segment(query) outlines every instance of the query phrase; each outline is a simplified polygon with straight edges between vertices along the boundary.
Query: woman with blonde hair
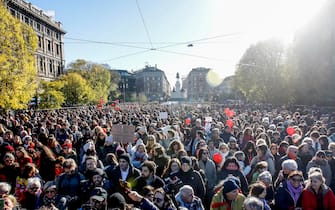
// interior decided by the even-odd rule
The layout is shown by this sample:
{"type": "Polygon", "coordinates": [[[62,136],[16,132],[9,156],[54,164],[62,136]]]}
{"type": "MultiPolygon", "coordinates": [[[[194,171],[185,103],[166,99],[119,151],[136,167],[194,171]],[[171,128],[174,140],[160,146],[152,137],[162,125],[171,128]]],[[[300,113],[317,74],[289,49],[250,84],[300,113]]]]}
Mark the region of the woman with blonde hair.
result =
{"type": "Polygon", "coordinates": [[[322,174],[323,173],[318,172],[314,172],[309,175],[309,179],[305,188],[302,193],[302,209],[307,210],[317,210],[321,209],[326,210],[334,210],[335,208],[335,196],[331,189],[325,184],[325,179],[322,174]]]}

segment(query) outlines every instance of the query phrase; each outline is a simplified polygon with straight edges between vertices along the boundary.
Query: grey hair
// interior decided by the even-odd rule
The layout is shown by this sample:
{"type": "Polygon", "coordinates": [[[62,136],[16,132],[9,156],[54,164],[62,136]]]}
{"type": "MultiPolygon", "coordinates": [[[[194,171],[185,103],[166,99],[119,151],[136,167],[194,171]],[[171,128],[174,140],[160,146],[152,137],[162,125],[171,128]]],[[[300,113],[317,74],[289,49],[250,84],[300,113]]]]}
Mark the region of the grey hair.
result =
{"type": "Polygon", "coordinates": [[[287,154],[289,153],[291,149],[295,149],[298,150],[298,147],[293,145],[290,145],[287,149],[286,155],[287,154]]]}
{"type": "Polygon", "coordinates": [[[180,194],[184,196],[187,190],[188,191],[192,191],[194,194],[194,192],[193,188],[189,185],[185,185],[179,189],[180,194]]]}
{"type": "Polygon", "coordinates": [[[0,182],[0,190],[3,191],[7,191],[9,193],[11,190],[11,185],[6,182],[0,182]]]}
{"type": "Polygon", "coordinates": [[[264,205],[262,201],[261,200],[257,198],[252,196],[253,197],[250,197],[246,198],[243,204],[245,209],[252,210],[262,210],[264,209],[264,205]]]}
{"type": "Polygon", "coordinates": [[[33,185],[35,184],[38,188],[41,188],[41,181],[38,177],[34,177],[32,178],[28,178],[27,188],[29,188],[33,185]]]}
{"type": "Polygon", "coordinates": [[[297,170],[298,168],[296,161],[291,159],[289,159],[284,161],[283,161],[281,165],[282,167],[282,169],[286,169],[290,170],[294,171],[292,170],[297,170]]]}
{"type": "Polygon", "coordinates": [[[270,172],[269,171],[265,171],[261,173],[260,173],[258,177],[258,180],[261,181],[261,180],[266,181],[270,183],[272,183],[272,176],[270,172]]]}

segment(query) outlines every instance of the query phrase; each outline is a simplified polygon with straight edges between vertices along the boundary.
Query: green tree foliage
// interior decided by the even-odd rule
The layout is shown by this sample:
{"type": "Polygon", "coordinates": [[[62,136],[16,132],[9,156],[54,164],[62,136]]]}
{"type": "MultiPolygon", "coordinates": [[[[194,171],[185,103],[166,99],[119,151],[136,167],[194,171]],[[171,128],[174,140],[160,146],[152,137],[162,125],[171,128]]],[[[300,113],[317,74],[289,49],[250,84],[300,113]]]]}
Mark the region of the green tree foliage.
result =
{"type": "Polygon", "coordinates": [[[330,0],[329,0],[319,14],[312,21],[296,34],[295,41],[292,47],[292,56],[291,65],[294,66],[292,78],[292,83],[296,84],[295,91],[296,98],[298,103],[309,104],[324,104],[333,105],[335,101],[335,96],[334,92],[335,86],[335,35],[335,27],[334,29],[335,21],[335,2],[330,0]]]}
{"type": "Polygon", "coordinates": [[[61,78],[61,82],[62,80],[64,87],[63,85],[62,91],[65,97],[65,104],[68,105],[77,105],[88,104],[91,100],[93,93],[92,95],[92,90],[89,86],[88,83],[80,74],[72,72],[73,73],[68,73],[64,75],[61,78]]]}
{"type": "Polygon", "coordinates": [[[259,102],[265,102],[280,103],[287,99],[282,90],[285,85],[284,74],[283,76],[284,52],[284,48],[282,43],[277,40],[266,40],[250,46],[242,57],[237,67],[235,81],[236,88],[241,91],[244,96],[248,101],[259,102]]]}
{"type": "Polygon", "coordinates": [[[37,71],[35,67],[35,61],[34,54],[37,48],[37,37],[31,28],[27,25],[12,17],[8,11],[2,3],[0,3],[0,107],[6,110],[13,109],[22,109],[27,107],[28,103],[35,94],[37,86],[36,80],[37,76],[37,71]]]}
{"type": "Polygon", "coordinates": [[[68,72],[75,72],[79,74],[86,80],[88,85],[91,90],[91,95],[89,99],[88,99],[90,103],[98,103],[102,97],[103,101],[108,101],[110,93],[117,89],[117,83],[114,82],[112,76],[114,76],[108,68],[103,65],[98,64],[79,59],[72,63],[68,65],[68,72]]]}
{"type": "Polygon", "coordinates": [[[50,81],[52,82],[45,81],[41,81],[41,88],[43,92],[40,95],[39,93],[40,101],[38,106],[40,109],[51,108],[60,108],[65,101],[65,99],[62,89],[64,86],[64,82],[60,81],[62,80],[57,80],[55,81],[50,81]]]}

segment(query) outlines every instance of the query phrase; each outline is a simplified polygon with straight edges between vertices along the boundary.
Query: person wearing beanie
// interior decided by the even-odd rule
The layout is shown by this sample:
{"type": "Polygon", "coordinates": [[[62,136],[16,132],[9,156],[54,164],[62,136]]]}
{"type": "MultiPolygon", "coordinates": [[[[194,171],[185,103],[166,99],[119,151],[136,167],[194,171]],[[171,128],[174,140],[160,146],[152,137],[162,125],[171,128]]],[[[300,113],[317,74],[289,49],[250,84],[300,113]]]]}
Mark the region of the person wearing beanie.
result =
{"type": "Polygon", "coordinates": [[[106,178],[107,176],[103,169],[97,168],[91,172],[90,184],[91,188],[97,187],[101,187],[107,191],[107,192],[111,192],[111,186],[110,181],[106,178]]]}
{"type": "Polygon", "coordinates": [[[326,158],[326,155],[324,151],[320,150],[321,151],[317,151],[314,157],[311,159],[307,165],[306,170],[307,174],[312,167],[316,167],[320,168],[325,179],[325,183],[328,187],[331,184],[332,172],[329,164],[326,158]]]}
{"type": "Polygon", "coordinates": [[[190,157],[186,156],[185,156],[181,158],[181,169],[176,175],[176,177],[180,179],[182,181],[183,185],[189,185],[193,188],[194,192],[195,195],[201,198],[203,198],[205,195],[205,184],[203,179],[198,171],[192,169],[192,161],[190,157]]]}
{"type": "MultiPolygon", "coordinates": [[[[16,161],[15,163],[15,156],[11,153],[6,153],[4,156],[3,161],[4,165],[0,169],[0,179],[1,181],[6,182],[12,186],[15,186],[16,182],[16,178],[20,173],[19,165],[16,161]]],[[[12,189],[12,193],[14,190],[15,189],[12,189]]]]}
{"type": "Polygon", "coordinates": [[[110,173],[110,185],[112,190],[111,193],[118,192],[120,192],[124,197],[128,199],[127,193],[129,189],[125,189],[123,185],[122,184],[126,182],[131,183],[138,177],[140,176],[140,171],[134,167],[132,165],[130,161],[130,157],[126,152],[125,154],[121,154],[118,158],[118,166],[115,167],[110,173]]]}
{"type": "Polygon", "coordinates": [[[210,209],[213,210],[242,210],[243,208],[243,203],[245,199],[245,196],[239,192],[239,187],[235,180],[233,179],[229,179],[223,180],[219,185],[221,188],[214,196],[211,203],[210,209]]]}

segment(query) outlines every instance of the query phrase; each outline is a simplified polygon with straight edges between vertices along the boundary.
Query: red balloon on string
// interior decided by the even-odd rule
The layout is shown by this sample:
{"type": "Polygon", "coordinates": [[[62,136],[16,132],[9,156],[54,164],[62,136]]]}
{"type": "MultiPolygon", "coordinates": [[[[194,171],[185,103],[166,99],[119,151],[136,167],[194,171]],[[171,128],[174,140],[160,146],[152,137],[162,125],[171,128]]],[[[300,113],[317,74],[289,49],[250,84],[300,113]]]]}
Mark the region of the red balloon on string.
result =
{"type": "Polygon", "coordinates": [[[213,160],[216,164],[220,164],[221,163],[223,159],[221,154],[219,153],[215,153],[213,156],[213,160]]]}
{"type": "Polygon", "coordinates": [[[234,124],[233,120],[230,119],[226,121],[226,125],[230,127],[231,128],[232,128],[234,124]]]}
{"type": "Polygon", "coordinates": [[[291,135],[295,134],[296,131],[295,130],[293,127],[288,127],[286,130],[286,131],[289,136],[293,136],[291,135]]]}
{"type": "Polygon", "coordinates": [[[190,125],[191,121],[191,119],[190,118],[186,118],[185,121],[185,122],[186,125],[190,125]]]}
{"type": "Polygon", "coordinates": [[[230,108],[226,108],[225,107],[224,112],[227,116],[230,111],[230,108]]]}

